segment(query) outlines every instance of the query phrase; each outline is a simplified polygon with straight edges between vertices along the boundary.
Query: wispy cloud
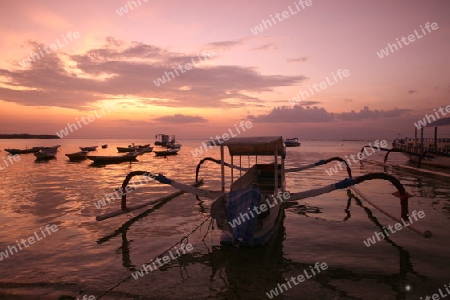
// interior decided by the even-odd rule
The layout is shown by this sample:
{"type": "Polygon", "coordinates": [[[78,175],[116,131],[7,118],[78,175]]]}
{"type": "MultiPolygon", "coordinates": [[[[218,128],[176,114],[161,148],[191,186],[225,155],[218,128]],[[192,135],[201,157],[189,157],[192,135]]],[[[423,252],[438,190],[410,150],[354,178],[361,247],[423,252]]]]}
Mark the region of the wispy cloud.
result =
{"type": "Polygon", "coordinates": [[[303,62],[307,61],[308,58],[306,57],[300,57],[296,58],[290,58],[286,60],[287,62],[292,63],[299,62],[303,62]]]}
{"type": "Polygon", "coordinates": [[[188,123],[204,123],[208,122],[208,120],[200,116],[192,116],[180,114],[176,114],[172,116],[165,116],[154,119],[156,121],[167,123],[187,124],[188,123]]]}
{"type": "Polygon", "coordinates": [[[235,47],[243,45],[243,44],[249,40],[249,38],[242,38],[242,39],[223,41],[219,41],[213,42],[206,44],[206,46],[211,47],[215,50],[228,50],[235,47]]]}
{"type": "MultiPolygon", "coordinates": [[[[165,72],[169,67],[187,60],[191,57],[196,57],[197,53],[176,53],[160,47],[138,42],[127,42],[108,37],[101,46],[73,55],[61,52],[53,52],[25,69],[7,68],[0,69],[0,75],[5,79],[0,90],[3,100],[29,106],[52,106],[79,109],[90,106],[97,101],[121,98],[129,98],[138,99],[136,104],[153,105],[172,107],[236,107],[236,102],[245,103],[260,100],[247,94],[273,91],[276,87],[295,86],[307,78],[303,76],[265,75],[260,73],[257,68],[231,65],[210,65],[196,68],[158,88],[151,81],[165,72]]],[[[43,45],[34,41],[29,44],[35,49],[43,45]]]]}
{"type": "Polygon", "coordinates": [[[250,49],[250,51],[254,51],[269,50],[275,50],[279,48],[273,43],[269,43],[267,44],[266,44],[250,49]]]}

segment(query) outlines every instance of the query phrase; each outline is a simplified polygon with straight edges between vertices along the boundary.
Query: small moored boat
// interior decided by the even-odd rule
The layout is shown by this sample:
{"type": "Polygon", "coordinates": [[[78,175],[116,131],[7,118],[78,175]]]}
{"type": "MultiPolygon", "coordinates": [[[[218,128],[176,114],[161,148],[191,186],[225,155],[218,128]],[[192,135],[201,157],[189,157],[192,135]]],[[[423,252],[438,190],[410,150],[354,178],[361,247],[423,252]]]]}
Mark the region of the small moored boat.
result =
{"type": "Polygon", "coordinates": [[[180,150],[180,148],[166,148],[168,149],[160,150],[156,150],[152,151],[154,152],[156,156],[162,156],[177,155],[180,150]]]}
{"type": "Polygon", "coordinates": [[[105,144],[101,146],[104,150],[105,149],[109,146],[106,144],[105,144]]]}
{"type": "Polygon", "coordinates": [[[160,146],[168,148],[181,148],[182,145],[176,142],[175,139],[175,135],[157,134],[156,137],[155,146],[160,146]]]}
{"type": "Polygon", "coordinates": [[[78,147],[83,151],[96,151],[96,150],[98,146],[90,146],[86,147],[78,147]]]}
{"type": "Polygon", "coordinates": [[[44,147],[38,152],[37,152],[33,154],[35,155],[37,160],[42,160],[55,158],[57,153],[57,151],[60,146],[58,145],[56,146],[48,147],[44,147]]]}
{"type": "Polygon", "coordinates": [[[285,143],[284,141],[286,147],[298,147],[302,144],[298,141],[298,138],[289,138],[285,140],[285,143]]]}
{"type": "Polygon", "coordinates": [[[144,153],[151,152],[153,149],[154,148],[149,145],[151,144],[141,145],[134,145],[134,143],[126,147],[117,147],[118,152],[123,153],[134,152],[136,151],[144,153]]]}
{"type": "Polygon", "coordinates": [[[31,147],[33,148],[25,149],[14,149],[16,148],[3,149],[7,152],[12,155],[19,154],[26,154],[39,152],[40,150],[44,148],[45,147],[31,147]]]}
{"type": "Polygon", "coordinates": [[[65,154],[69,159],[71,161],[78,161],[86,159],[89,152],[90,151],[79,151],[79,152],[67,154],[65,154]]]}
{"type": "Polygon", "coordinates": [[[131,152],[133,153],[128,153],[124,155],[114,156],[89,156],[88,154],[87,158],[91,160],[96,164],[108,164],[117,163],[128,162],[137,161],[136,157],[141,153],[138,152],[131,152]]]}

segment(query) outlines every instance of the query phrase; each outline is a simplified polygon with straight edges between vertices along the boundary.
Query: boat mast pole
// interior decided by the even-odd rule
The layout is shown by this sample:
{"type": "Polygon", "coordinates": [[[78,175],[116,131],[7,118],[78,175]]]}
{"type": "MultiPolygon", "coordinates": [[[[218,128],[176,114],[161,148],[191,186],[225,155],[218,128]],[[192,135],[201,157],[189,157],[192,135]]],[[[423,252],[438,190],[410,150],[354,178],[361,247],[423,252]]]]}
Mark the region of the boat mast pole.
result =
{"type": "Polygon", "coordinates": [[[242,157],[243,156],[239,155],[239,168],[240,166],[239,174],[240,178],[242,175],[242,157]]]}
{"type": "Polygon", "coordinates": [[[434,146],[436,152],[437,150],[437,127],[438,129],[437,125],[434,129],[435,129],[434,132],[434,146]]]}
{"type": "Polygon", "coordinates": [[[221,174],[222,188],[222,192],[225,192],[225,182],[224,165],[224,150],[223,145],[220,146],[221,160],[221,174]]]}
{"type": "MultiPolygon", "coordinates": [[[[277,149],[275,146],[274,157],[274,168],[275,182],[274,195],[275,195],[278,189],[278,171],[277,154],[277,149]]],[[[276,145],[277,147],[277,144],[276,145]]]]}
{"type": "Polygon", "coordinates": [[[421,131],[421,139],[420,150],[420,154],[422,155],[424,151],[423,152],[424,148],[424,142],[423,133],[424,129],[422,126],[421,131]]]}
{"type": "MultiPolygon", "coordinates": [[[[233,181],[234,177],[233,174],[234,176],[234,169],[235,168],[231,167],[231,183],[235,182],[233,181]]],[[[231,156],[231,164],[233,167],[234,163],[234,156],[231,156]]]]}

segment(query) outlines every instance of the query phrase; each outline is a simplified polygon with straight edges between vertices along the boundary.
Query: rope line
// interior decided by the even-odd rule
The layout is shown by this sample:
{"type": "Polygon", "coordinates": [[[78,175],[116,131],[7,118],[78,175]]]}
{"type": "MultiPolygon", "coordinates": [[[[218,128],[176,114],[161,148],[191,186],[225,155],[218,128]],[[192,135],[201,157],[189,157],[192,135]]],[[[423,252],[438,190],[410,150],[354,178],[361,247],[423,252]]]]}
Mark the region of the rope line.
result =
{"type": "MultiPolygon", "coordinates": [[[[159,258],[179,244],[183,243],[183,241],[188,240],[188,237],[194,233],[196,231],[207,221],[212,217],[210,216],[209,216],[198,225],[188,234],[182,237],[179,242],[176,243],[163,252],[154,258],[159,258]]],[[[125,282],[131,278],[133,273],[128,276],[100,295],[95,299],[100,299],[125,282]]],[[[147,265],[151,263],[151,261],[148,263],[144,263],[144,265],[147,265]]]]}

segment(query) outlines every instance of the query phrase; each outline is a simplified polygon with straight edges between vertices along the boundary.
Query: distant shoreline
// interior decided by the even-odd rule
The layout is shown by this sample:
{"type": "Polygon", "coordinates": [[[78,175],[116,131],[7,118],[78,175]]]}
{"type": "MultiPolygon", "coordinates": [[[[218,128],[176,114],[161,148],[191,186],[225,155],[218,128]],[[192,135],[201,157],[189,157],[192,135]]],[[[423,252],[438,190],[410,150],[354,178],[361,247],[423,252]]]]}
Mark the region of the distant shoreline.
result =
{"type": "Polygon", "coordinates": [[[0,139],[61,139],[56,135],[41,135],[23,134],[0,134],[0,139]]]}

